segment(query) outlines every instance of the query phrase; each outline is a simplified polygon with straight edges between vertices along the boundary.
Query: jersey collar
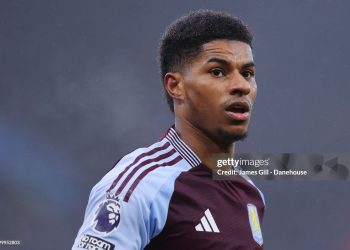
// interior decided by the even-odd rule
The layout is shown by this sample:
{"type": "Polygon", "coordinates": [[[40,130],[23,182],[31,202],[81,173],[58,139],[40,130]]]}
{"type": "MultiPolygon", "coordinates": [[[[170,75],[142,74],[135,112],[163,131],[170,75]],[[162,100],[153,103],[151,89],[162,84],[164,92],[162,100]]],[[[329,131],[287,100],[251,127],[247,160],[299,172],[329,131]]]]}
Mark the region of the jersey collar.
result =
{"type": "Polygon", "coordinates": [[[193,167],[197,166],[202,162],[199,158],[190,148],[180,137],[174,128],[175,127],[171,127],[168,131],[165,137],[184,159],[193,167]]]}

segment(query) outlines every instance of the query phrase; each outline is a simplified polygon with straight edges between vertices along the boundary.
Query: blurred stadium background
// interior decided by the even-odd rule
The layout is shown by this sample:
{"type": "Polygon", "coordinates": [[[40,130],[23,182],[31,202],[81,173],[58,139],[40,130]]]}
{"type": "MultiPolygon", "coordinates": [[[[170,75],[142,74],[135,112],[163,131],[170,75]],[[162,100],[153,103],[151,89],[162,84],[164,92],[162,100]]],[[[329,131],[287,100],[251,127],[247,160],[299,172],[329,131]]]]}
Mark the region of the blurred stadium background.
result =
{"type": "MultiPolygon", "coordinates": [[[[306,153],[349,153],[350,129],[350,70],[349,54],[350,35],[348,30],[350,2],[343,0],[333,1],[327,0],[315,1],[311,0],[281,1],[274,0],[228,1],[219,0],[167,1],[156,0],[142,1],[49,1],[1,0],[0,6],[0,240],[22,240],[17,249],[45,249],[58,250],[70,248],[81,224],[90,189],[113,165],[118,158],[136,147],[151,143],[162,135],[166,128],[172,125],[172,117],[163,98],[156,58],[160,34],[171,21],[190,10],[205,8],[226,11],[242,18],[251,26],[255,34],[254,54],[257,65],[258,96],[248,139],[237,146],[239,152],[274,153],[283,152],[306,153]]],[[[267,206],[263,227],[265,249],[272,250],[331,250],[350,250],[350,181],[260,181],[259,185],[265,194],[267,206]]]]}

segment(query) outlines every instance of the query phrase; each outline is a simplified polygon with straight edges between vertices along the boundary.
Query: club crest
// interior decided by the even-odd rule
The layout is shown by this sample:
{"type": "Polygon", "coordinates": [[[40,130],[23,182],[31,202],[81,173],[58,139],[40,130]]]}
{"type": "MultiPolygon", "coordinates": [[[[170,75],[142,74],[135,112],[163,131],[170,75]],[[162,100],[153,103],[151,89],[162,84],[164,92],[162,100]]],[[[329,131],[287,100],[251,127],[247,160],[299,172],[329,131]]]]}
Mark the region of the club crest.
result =
{"type": "Polygon", "coordinates": [[[250,226],[253,238],[259,245],[262,245],[263,243],[263,238],[259,220],[259,218],[256,206],[252,204],[247,204],[248,215],[249,219],[250,226]]]}

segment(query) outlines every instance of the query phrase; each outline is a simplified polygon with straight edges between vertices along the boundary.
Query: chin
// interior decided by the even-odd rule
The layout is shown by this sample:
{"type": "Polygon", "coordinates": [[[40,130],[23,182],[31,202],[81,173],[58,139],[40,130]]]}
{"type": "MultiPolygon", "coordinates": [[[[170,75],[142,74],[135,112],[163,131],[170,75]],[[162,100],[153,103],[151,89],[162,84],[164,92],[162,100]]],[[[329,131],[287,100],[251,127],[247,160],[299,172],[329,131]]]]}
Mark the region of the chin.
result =
{"type": "Polygon", "coordinates": [[[219,135],[223,140],[224,141],[228,143],[233,143],[237,141],[242,141],[246,138],[248,134],[247,135],[247,130],[245,129],[242,130],[238,129],[234,131],[228,131],[223,129],[219,129],[219,135]]]}

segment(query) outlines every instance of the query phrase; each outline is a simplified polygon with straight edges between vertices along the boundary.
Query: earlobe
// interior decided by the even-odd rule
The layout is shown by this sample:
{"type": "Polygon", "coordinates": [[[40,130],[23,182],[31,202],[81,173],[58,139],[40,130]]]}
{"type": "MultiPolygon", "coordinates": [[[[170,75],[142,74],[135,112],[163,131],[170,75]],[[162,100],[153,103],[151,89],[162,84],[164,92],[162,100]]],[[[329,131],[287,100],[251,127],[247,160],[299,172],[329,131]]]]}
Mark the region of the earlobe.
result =
{"type": "Polygon", "coordinates": [[[165,75],[163,83],[166,90],[170,96],[176,100],[183,100],[184,98],[184,94],[183,81],[180,73],[176,72],[174,73],[170,72],[165,75]]]}

